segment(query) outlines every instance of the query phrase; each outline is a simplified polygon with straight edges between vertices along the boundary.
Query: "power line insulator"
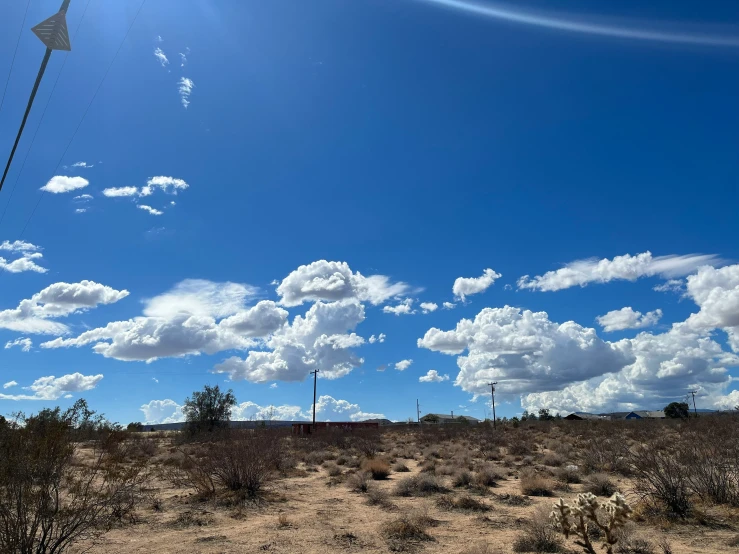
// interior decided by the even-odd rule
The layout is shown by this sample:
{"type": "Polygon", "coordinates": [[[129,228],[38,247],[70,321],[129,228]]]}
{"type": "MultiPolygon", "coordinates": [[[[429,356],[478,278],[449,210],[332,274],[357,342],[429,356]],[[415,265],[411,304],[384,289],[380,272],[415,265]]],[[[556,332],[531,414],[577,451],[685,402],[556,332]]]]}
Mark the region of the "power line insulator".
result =
{"type": "Polygon", "coordinates": [[[71,45],[64,11],[60,11],[37,25],[31,29],[34,33],[44,44],[48,49],[55,50],[71,51],[71,45]]]}

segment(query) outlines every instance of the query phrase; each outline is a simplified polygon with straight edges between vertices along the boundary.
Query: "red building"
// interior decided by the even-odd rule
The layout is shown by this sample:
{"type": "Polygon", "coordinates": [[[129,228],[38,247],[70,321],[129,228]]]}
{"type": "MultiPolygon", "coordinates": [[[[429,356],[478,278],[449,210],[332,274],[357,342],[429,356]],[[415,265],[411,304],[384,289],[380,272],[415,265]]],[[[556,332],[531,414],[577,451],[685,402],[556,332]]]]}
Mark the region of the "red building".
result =
{"type": "MultiPolygon", "coordinates": [[[[380,423],[374,422],[316,422],[315,427],[316,432],[329,429],[353,430],[357,429],[378,428],[380,423]]],[[[292,423],[292,430],[293,434],[301,434],[299,435],[311,434],[313,425],[312,423],[292,423]]]]}

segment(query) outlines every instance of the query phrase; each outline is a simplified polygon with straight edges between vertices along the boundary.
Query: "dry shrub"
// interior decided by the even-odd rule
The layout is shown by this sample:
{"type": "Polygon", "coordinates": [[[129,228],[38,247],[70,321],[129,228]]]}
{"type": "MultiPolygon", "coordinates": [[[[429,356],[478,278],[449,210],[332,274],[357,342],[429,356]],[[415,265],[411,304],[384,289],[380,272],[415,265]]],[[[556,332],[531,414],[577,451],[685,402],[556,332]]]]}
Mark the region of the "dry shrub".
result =
{"type": "Polygon", "coordinates": [[[398,518],[385,523],[382,527],[382,532],[388,542],[389,547],[393,551],[406,551],[411,544],[416,544],[425,541],[430,541],[434,539],[425,531],[430,527],[434,525],[435,521],[423,512],[414,512],[410,514],[403,515],[398,518]]]}
{"type": "Polygon", "coordinates": [[[551,479],[544,477],[532,470],[527,468],[521,471],[520,478],[520,486],[523,494],[531,496],[552,496],[554,487],[554,483],[551,479]]]}
{"type": "Polygon", "coordinates": [[[272,471],[276,469],[282,453],[279,441],[275,441],[273,437],[266,433],[238,432],[226,433],[219,441],[201,447],[191,454],[184,452],[185,459],[180,467],[187,476],[187,483],[204,496],[215,494],[219,487],[228,491],[236,492],[243,497],[253,498],[259,495],[264,486],[272,477],[272,471]]]}
{"type": "Polygon", "coordinates": [[[541,463],[546,466],[557,467],[561,466],[565,461],[563,457],[558,454],[553,452],[550,452],[543,455],[541,459],[541,463]]]}
{"type": "Polygon", "coordinates": [[[530,505],[532,501],[527,497],[519,495],[511,494],[504,494],[496,496],[496,499],[502,503],[509,506],[526,506],[530,505]]]}
{"type": "Polygon", "coordinates": [[[373,480],[386,480],[390,473],[390,465],[386,460],[379,458],[373,458],[364,460],[361,467],[364,471],[370,473],[373,480]]]}
{"type": "Polygon", "coordinates": [[[609,497],[617,492],[617,488],[608,475],[603,473],[596,473],[589,476],[586,481],[585,490],[597,496],[609,497]]]}
{"type": "Polygon", "coordinates": [[[688,484],[688,477],[686,469],[677,457],[668,438],[654,440],[652,444],[635,448],[630,457],[630,461],[634,475],[634,490],[641,498],[655,506],[666,508],[673,516],[684,517],[690,513],[692,506],[688,484]]]}
{"type": "Polygon", "coordinates": [[[189,510],[186,511],[181,513],[177,517],[171,524],[176,527],[189,527],[196,526],[200,527],[210,525],[213,521],[213,517],[209,512],[203,511],[199,513],[189,510]]]}
{"type": "Polygon", "coordinates": [[[438,493],[447,492],[447,489],[439,481],[436,477],[425,474],[414,475],[403,479],[398,482],[395,488],[395,494],[398,496],[408,497],[413,496],[426,496],[438,493]]]}
{"type": "Polygon", "coordinates": [[[443,495],[437,499],[436,504],[440,509],[449,510],[484,512],[490,510],[490,506],[469,495],[465,495],[455,498],[449,495],[443,495]]]}
{"type": "Polygon", "coordinates": [[[410,470],[406,464],[400,461],[396,463],[393,466],[392,470],[397,473],[406,472],[410,472],[410,470]]]}
{"type": "Polygon", "coordinates": [[[437,465],[435,461],[431,460],[431,461],[424,461],[420,468],[420,472],[426,473],[430,473],[435,474],[437,470],[437,465]]]}
{"type": "Polygon", "coordinates": [[[557,533],[550,522],[549,515],[549,509],[545,506],[540,506],[534,513],[530,519],[526,521],[522,532],[515,540],[513,544],[513,552],[557,553],[565,551],[564,550],[557,533]]]}
{"type": "Polygon", "coordinates": [[[330,477],[336,477],[342,474],[342,469],[334,462],[326,462],[322,465],[327,472],[330,477]]]}
{"type": "Polygon", "coordinates": [[[18,424],[0,420],[0,552],[44,554],[67,551],[73,544],[86,539],[94,539],[113,526],[125,521],[135,521],[134,508],[143,499],[142,488],[148,478],[145,462],[129,460],[126,456],[131,454],[125,433],[110,432],[95,420],[94,427],[81,428],[77,410],[83,409],[91,414],[83,400],[65,412],[47,409],[34,416],[17,415],[18,424]],[[84,464],[81,459],[81,449],[75,439],[88,439],[84,464]]]}
{"type": "Polygon", "coordinates": [[[581,476],[578,466],[569,465],[564,467],[558,468],[555,473],[556,478],[561,482],[565,484],[576,484],[581,482],[581,476]]]}
{"type": "Polygon", "coordinates": [[[385,491],[376,486],[371,484],[368,489],[367,494],[367,504],[375,506],[379,506],[388,509],[395,507],[389,499],[389,494],[385,491]]]}
{"type": "Polygon", "coordinates": [[[347,486],[352,492],[363,493],[367,493],[369,489],[370,481],[370,475],[363,471],[355,473],[348,478],[346,482],[347,486]]]}
{"type": "Polygon", "coordinates": [[[488,543],[478,543],[467,548],[459,554],[493,554],[493,551],[488,543]]]}
{"type": "Polygon", "coordinates": [[[497,486],[498,482],[504,479],[495,469],[490,466],[482,466],[476,473],[474,479],[476,485],[486,487],[492,487],[497,486]]]}
{"type": "Polygon", "coordinates": [[[472,483],[473,477],[469,471],[465,470],[461,470],[454,474],[452,481],[453,487],[468,487],[472,483]]]}

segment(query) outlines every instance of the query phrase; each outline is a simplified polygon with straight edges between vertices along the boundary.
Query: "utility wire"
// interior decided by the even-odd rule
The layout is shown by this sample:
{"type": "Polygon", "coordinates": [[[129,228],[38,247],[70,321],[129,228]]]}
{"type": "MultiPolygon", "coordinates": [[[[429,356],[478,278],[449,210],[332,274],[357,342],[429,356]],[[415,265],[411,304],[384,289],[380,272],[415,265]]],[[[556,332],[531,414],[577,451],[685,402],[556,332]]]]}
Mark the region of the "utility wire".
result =
{"type": "MultiPolygon", "coordinates": [[[[113,58],[107,68],[91,99],[86,108],[80,121],[62,154],[56,167],[54,173],[58,171],[67,152],[78,132],[89,110],[117,57],[143,7],[147,0],[142,1],[136,13],[113,58]]],[[[44,196],[46,191],[42,192],[23,228],[18,238],[22,238],[30,222],[37,210],[44,196]]]]}
{"type": "Polygon", "coordinates": [[[30,5],[30,0],[28,0],[26,8],[23,19],[21,25],[12,59],[11,65],[6,82],[2,98],[0,101],[0,111],[2,108],[7,91],[15,60],[21,38],[27,15],[30,5]]]}
{"type": "MultiPolygon", "coordinates": [[[[19,180],[31,151],[36,137],[41,126],[59,80],[69,55],[67,51],[45,106],[38,124],[36,128],[30,144],[10,192],[9,197],[0,219],[0,227],[6,214],[19,180]]],[[[72,43],[76,38],[87,11],[90,4],[91,0],[88,0],[79,23],[78,24],[72,39],[72,43]]]]}

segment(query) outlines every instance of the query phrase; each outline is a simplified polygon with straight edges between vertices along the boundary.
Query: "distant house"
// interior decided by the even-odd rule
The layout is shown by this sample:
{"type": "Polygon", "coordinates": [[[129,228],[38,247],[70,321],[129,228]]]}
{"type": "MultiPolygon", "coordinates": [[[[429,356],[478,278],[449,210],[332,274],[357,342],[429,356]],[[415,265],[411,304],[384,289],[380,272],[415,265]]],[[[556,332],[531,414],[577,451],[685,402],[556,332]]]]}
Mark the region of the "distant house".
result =
{"type": "Polygon", "coordinates": [[[370,419],[362,420],[363,423],[376,423],[381,426],[387,425],[391,425],[393,423],[391,420],[384,418],[374,418],[370,419]]]}
{"type": "Polygon", "coordinates": [[[455,416],[452,414],[437,414],[429,413],[420,418],[421,423],[428,424],[446,424],[465,423],[476,424],[480,422],[479,419],[469,416],[461,415],[455,416]]]}
{"type": "Polygon", "coordinates": [[[605,420],[609,419],[608,417],[601,415],[584,412],[574,412],[565,417],[564,419],[569,420],[605,420]]]}
{"type": "Polygon", "coordinates": [[[627,420],[642,419],[665,419],[664,411],[660,410],[656,411],[638,410],[637,411],[625,412],[617,412],[602,414],[601,415],[609,417],[611,419],[627,420]]]}

